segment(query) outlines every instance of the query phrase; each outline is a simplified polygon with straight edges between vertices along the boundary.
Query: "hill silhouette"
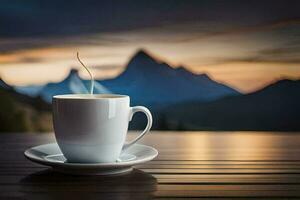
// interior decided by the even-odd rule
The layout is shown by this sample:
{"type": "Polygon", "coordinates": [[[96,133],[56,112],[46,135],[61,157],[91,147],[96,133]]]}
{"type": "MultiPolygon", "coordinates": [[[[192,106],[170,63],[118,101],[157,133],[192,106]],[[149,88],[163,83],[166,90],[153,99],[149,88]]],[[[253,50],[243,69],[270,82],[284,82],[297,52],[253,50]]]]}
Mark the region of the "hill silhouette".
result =
{"type": "Polygon", "coordinates": [[[166,116],[168,116],[168,129],[178,129],[178,127],[189,130],[259,130],[294,131],[300,131],[300,80],[294,81],[284,79],[286,80],[280,80],[266,87],[259,91],[253,93],[240,96],[228,97],[208,103],[191,102],[177,105],[169,108],[164,111],[166,116]]]}
{"type": "Polygon", "coordinates": [[[1,124],[0,128],[0,132],[18,132],[41,131],[48,131],[52,128],[49,122],[51,119],[51,112],[50,114],[51,107],[48,103],[44,102],[40,97],[30,97],[19,93],[14,90],[14,88],[5,83],[1,78],[0,81],[0,120],[1,124]]]}
{"type": "Polygon", "coordinates": [[[185,101],[198,100],[196,101],[206,102],[221,98],[225,96],[235,95],[239,95],[240,93],[233,89],[225,85],[219,83],[211,79],[205,74],[194,74],[183,67],[177,68],[172,67],[166,63],[159,60],[144,50],[138,50],[129,61],[124,71],[117,77],[113,79],[102,81],[99,82],[112,91],[112,92],[117,93],[128,94],[131,98],[133,103],[139,104],[143,103],[150,107],[155,105],[164,106],[185,101]]]}

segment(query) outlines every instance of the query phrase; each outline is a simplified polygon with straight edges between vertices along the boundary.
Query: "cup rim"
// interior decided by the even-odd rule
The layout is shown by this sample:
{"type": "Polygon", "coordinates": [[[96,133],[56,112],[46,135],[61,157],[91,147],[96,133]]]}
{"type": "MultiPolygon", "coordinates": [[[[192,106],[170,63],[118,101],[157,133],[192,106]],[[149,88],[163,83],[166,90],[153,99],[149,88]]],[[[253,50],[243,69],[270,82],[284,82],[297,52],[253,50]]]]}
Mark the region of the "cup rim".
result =
{"type": "Polygon", "coordinates": [[[53,96],[53,99],[66,99],[86,100],[99,100],[112,99],[116,99],[129,98],[129,96],[128,95],[114,94],[64,94],[62,95],[57,95],[53,96]]]}

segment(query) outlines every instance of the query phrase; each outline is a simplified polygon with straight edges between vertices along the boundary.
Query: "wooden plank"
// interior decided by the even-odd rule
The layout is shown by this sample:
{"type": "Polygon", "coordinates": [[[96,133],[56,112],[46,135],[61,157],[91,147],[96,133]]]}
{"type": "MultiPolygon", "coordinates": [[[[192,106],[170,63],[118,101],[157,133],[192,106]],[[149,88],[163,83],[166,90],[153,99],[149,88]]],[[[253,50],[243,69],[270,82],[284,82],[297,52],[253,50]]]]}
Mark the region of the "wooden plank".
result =
{"type": "MultiPolygon", "coordinates": [[[[0,198],[5,199],[13,198],[30,199],[50,199],[64,197],[60,199],[79,199],[83,197],[91,199],[114,199],[118,198],[137,199],[163,199],[210,198],[228,199],[251,198],[300,198],[300,134],[293,133],[239,132],[179,132],[153,132],[145,137],[142,143],[153,146],[159,150],[159,157],[148,163],[136,167],[141,170],[138,175],[125,176],[104,178],[105,177],[67,176],[51,172],[48,168],[40,165],[34,164],[24,158],[23,151],[28,147],[55,141],[53,134],[0,134],[1,145],[0,150],[0,198]]],[[[137,133],[130,133],[128,138],[133,138],[137,133]]]]}
{"type": "Polygon", "coordinates": [[[150,173],[159,174],[157,173],[164,174],[300,174],[300,171],[297,169],[248,169],[220,169],[222,170],[214,169],[157,169],[150,168],[142,170],[148,173],[150,173]]]}
{"type": "Polygon", "coordinates": [[[239,198],[243,197],[252,198],[265,197],[263,198],[275,197],[283,199],[292,198],[296,198],[296,199],[300,197],[299,192],[300,191],[275,191],[271,190],[259,191],[255,191],[247,190],[249,191],[233,190],[235,191],[230,190],[216,191],[217,190],[209,191],[204,191],[200,190],[196,191],[190,191],[182,190],[170,191],[162,190],[158,189],[155,193],[156,198],[157,197],[178,197],[193,198],[197,197],[202,199],[203,197],[218,198],[225,198],[223,197],[232,198],[239,198]]]}
{"type": "Polygon", "coordinates": [[[158,164],[147,164],[143,165],[138,165],[137,168],[142,169],[188,169],[221,169],[219,170],[226,169],[289,169],[298,170],[300,169],[300,165],[254,165],[256,164],[248,165],[236,165],[232,164],[222,165],[181,165],[158,164]]]}

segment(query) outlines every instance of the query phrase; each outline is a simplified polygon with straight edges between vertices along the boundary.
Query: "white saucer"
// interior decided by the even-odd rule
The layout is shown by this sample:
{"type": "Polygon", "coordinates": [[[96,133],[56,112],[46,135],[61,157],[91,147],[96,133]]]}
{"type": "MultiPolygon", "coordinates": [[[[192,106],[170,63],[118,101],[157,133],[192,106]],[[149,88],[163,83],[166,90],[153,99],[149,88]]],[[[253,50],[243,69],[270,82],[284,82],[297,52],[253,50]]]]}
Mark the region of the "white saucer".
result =
{"type": "Polygon", "coordinates": [[[158,154],[157,150],[149,146],[139,144],[135,144],[130,147],[124,151],[120,157],[117,162],[111,163],[68,163],[56,143],[47,144],[38,146],[28,149],[24,153],[25,157],[32,161],[43,165],[50,166],[56,171],[63,173],[73,174],[80,175],[110,175],[124,173],[132,171],[132,166],[146,162],[151,160],[155,158],[158,154]]]}

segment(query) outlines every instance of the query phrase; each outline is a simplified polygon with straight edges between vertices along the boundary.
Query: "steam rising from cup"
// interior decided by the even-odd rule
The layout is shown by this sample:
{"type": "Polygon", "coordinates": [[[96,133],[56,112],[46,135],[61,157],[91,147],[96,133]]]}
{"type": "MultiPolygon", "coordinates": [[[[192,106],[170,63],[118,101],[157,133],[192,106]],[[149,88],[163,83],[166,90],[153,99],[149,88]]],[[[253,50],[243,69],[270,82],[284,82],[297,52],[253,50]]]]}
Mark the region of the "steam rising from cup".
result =
{"type": "Polygon", "coordinates": [[[94,78],[92,74],[88,68],[88,66],[87,68],[81,60],[80,60],[79,56],[79,52],[77,52],[77,58],[80,64],[83,66],[90,76],[91,83],[90,84],[90,94],[93,94],[94,88],[94,78]]]}

